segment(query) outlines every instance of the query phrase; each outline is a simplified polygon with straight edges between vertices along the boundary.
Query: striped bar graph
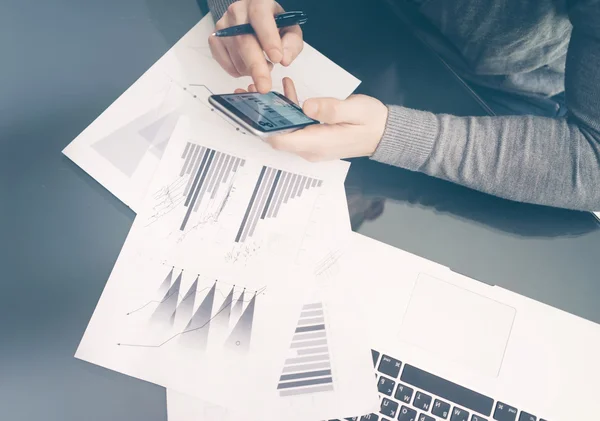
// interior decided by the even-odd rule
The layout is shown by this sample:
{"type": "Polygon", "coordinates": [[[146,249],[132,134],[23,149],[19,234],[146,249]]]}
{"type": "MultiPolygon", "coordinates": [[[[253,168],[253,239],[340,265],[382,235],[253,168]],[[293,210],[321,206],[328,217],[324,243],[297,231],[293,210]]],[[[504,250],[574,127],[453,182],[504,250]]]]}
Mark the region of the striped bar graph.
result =
{"type": "Polygon", "coordinates": [[[313,303],[304,306],[290,346],[290,356],[286,361],[277,386],[281,397],[326,392],[333,390],[333,377],[331,367],[323,307],[321,303],[313,303]]]}
{"type": "Polygon", "coordinates": [[[236,237],[235,242],[240,243],[245,242],[248,238],[252,237],[259,221],[269,218],[276,218],[282,205],[293,199],[300,198],[303,192],[312,188],[321,187],[323,181],[308,177],[291,173],[273,168],[269,167],[263,166],[253,192],[248,206],[236,237]]]}
{"type": "Polygon", "coordinates": [[[185,188],[184,195],[186,199],[184,205],[187,209],[185,216],[179,230],[183,231],[190,219],[192,212],[197,212],[201,203],[207,199],[215,199],[220,186],[229,180],[232,175],[237,172],[238,168],[244,166],[245,160],[193,143],[188,142],[185,147],[182,157],[184,162],[179,175],[182,177],[189,176],[187,184],[185,188]]]}

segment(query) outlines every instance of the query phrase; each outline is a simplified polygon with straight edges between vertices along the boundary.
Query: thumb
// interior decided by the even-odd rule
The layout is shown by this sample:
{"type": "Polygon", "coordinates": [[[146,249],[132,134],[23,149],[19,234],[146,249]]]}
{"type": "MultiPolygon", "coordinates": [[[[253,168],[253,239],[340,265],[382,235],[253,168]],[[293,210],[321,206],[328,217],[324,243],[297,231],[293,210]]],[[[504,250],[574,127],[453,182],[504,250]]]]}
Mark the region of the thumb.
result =
{"type": "Polygon", "coordinates": [[[365,111],[360,108],[357,103],[349,100],[340,100],[333,98],[313,98],[305,101],[303,105],[303,112],[309,117],[327,124],[338,124],[342,123],[361,124],[364,117],[362,114],[365,111]]]}

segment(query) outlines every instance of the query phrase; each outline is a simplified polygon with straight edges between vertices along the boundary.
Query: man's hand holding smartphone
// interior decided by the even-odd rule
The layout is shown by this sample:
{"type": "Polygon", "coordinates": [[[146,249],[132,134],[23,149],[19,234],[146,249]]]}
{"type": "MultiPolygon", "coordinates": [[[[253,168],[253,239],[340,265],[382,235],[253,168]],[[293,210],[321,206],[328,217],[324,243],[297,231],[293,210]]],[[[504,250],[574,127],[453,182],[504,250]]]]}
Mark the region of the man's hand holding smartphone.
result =
{"type": "MultiPolygon", "coordinates": [[[[384,133],[388,115],[388,108],[377,99],[362,95],[354,95],[343,101],[332,98],[314,98],[305,101],[302,108],[308,117],[323,123],[309,125],[302,129],[287,133],[274,133],[265,138],[274,148],[294,153],[312,161],[368,156],[374,153],[384,133]]],[[[274,15],[285,12],[278,3],[272,0],[239,0],[231,5],[216,25],[217,30],[250,22],[257,35],[243,35],[227,38],[209,37],[209,43],[213,56],[228,73],[234,77],[251,76],[254,83],[247,89],[253,92],[268,93],[272,87],[271,72],[274,62],[288,67],[303,49],[302,31],[298,25],[280,29],[276,26],[274,15]]],[[[292,81],[286,78],[283,82],[286,96],[298,104],[296,92],[292,81]]],[[[237,93],[246,92],[239,89],[237,93]]]]}
{"type": "MultiPolygon", "coordinates": [[[[366,156],[371,156],[375,151],[384,133],[388,115],[388,108],[383,103],[376,99],[365,95],[352,95],[346,101],[333,98],[314,98],[306,100],[302,106],[303,113],[310,118],[318,121],[323,124],[309,125],[299,130],[285,133],[275,133],[264,139],[274,148],[293,153],[298,155],[309,161],[319,161],[366,156]]],[[[297,94],[292,79],[284,78],[283,83],[285,96],[298,104],[297,94]]],[[[237,89],[235,93],[257,92],[256,85],[250,85],[247,90],[237,89]]]]}
{"type": "Polygon", "coordinates": [[[226,12],[216,24],[218,30],[241,24],[250,23],[257,35],[244,35],[222,38],[209,36],[209,44],[213,56],[222,67],[233,77],[251,76],[258,93],[268,93],[272,89],[271,71],[274,63],[289,66],[300,53],[303,47],[303,39],[301,27],[297,25],[279,29],[276,24],[274,16],[285,11],[277,2],[270,0],[240,0],[231,4],[226,12]]]}

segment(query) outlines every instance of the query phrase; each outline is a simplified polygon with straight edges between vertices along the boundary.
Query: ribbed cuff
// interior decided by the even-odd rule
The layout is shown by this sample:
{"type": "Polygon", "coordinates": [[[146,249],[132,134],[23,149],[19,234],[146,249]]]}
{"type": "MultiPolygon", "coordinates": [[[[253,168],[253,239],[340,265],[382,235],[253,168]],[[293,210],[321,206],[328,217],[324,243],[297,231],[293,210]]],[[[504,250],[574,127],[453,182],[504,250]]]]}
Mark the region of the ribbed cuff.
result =
{"type": "Polygon", "coordinates": [[[371,159],[384,163],[405,168],[414,171],[418,171],[429,156],[431,152],[438,133],[438,121],[434,114],[427,112],[415,110],[399,106],[388,106],[388,119],[384,134],[376,150],[371,159]]]}

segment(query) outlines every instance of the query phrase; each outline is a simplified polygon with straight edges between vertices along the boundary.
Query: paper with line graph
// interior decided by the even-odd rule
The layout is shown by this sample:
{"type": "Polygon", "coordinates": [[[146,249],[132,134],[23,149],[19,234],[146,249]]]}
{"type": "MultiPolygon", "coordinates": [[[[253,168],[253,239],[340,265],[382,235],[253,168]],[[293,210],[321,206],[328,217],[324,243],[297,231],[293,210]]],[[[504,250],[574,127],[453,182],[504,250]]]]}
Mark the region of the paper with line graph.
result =
{"type": "Polygon", "coordinates": [[[201,121],[180,118],[142,207],[135,220],[123,249],[78,350],[76,357],[123,373],[204,398],[226,408],[263,411],[254,400],[256,395],[267,397],[277,395],[278,384],[306,293],[316,277],[299,277],[296,263],[322,260],[333,243],[343,242],[349,231],[343,180],[349,166],[344,162],[309,163],[296,156],[277,153],[259,139],[225,134],[201,121]],[[245,396],[230,403],[232,390],[253,390],[253,399],[245,396]]]}
{"type": "MultiPolygon", "coordinates": [[[[196,119],[219,125],[235,132],[238,128],[228,120],[213,111],[207,100],[211,93],[230,93],[240,87],[247,87],[250,82],[249,78],[236,79],[231,77],[212,59],[207,39],[215,29],[210,13],[195,26],[73,141],[62,152],[133,210],[138,211],[154,172],[164,152],[179,116],[190,115],[196,119]],[[189,106],[192,101],[197,106],[189,106]]],[[[281,80],[285,76],[291,77],[295,82],[300,99],[316,96],[328,96],[342,99],[351,94],[360,82],[305,43],[303,52],[288,69],[277,65],[273,71],[274,90],[282,92],[281,80]]]]}
{"type": "Polygon", "coordinates": [[[344,197],[339,196],[349,165],[342,161],[310,163],[296,156],[275,151],[257,137],[248,138],[240,134],[232,134],[218,126],[181,117],[173,134],[169,146],[149,187],[149,194],[138,214],[136,223],[144,227],[137,232],[140,237],[140,251],[166,259],[181,267],[194,259],[220,268],[230,275],[251,272],[255,274],[273,272],[277,267],[286,268],[290,265],[313,265],[341,243],[349,233],[344,197]]]}
{"type": "Polygon", "coordinates": [[[267,397],[276,386],[281,368],[281,361],[290,345],[285,340],[301,309],[306,286],[310,280],[304,280],[304,284],[286,272],[274,274],[275,278],[257,277],[250,273],[241,278],[229,277],[209,268],[198,259],[183,266],[139,253],[137,227],[133,227],[77,351],[77,358],[141,379],[203,398],[215,404],[239,409],[252,407],[251,395],[243,394],[233,402],[228,401],[236,390],[252,390],[259,396],[267,397]]]}
{"type": "Polygon", "coordinates": [[[379,403],[369,347],[365,341],[367,336],[364,323],[355,310],[356,306],[343,291],[347,279],[335,276],[307,297],[288,336],[289,344],[288,352],[283,361],[275,393],[270,400],[261,402],[266,410],[254,419],[248,413],[217,405],[168,389],[167,402],[169,421],[192,421],[196,420],[231,421],[242,419],[250,421],[276,421],[284,418],[291,421],[350,418],[377,412],[379,403]]]}
{"type": "Polygon", "coordinates": [[[277,271],[270,276],[255,276],[250,272],[241,277],[223,276],[222,271],[211,268],[198,258],[181,267],[168,260],[141,254],[137,232],[145,228],[136,220],[77,351],[77,358],[187,394],[227,409],[227,413],[238,414],[234,419],[265,420],[264,405],[268,401],[275,414],[293,412],[291,419],[313,419],[373,411],[370,395],[374,392],[370,355],[364,343],[366,332],[352,302],[346,296],[343,283],[331,279],[323,284],[313,272],[306,274],[296,268],[288,272],[277,271]],[[252,390],[252,393],[234,394],[240,390],[252,390]]]}

